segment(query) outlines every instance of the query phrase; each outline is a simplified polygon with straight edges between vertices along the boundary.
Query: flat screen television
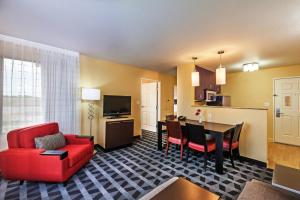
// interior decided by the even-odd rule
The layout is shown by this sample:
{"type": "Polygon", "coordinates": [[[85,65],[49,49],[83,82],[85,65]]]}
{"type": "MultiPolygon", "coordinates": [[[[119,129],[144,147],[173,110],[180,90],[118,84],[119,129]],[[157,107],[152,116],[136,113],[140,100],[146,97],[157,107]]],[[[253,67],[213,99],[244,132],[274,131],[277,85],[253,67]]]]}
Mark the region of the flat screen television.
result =
{"type": "Polygon", "coordinates": [[[106,116],[115,116],[126,115],[130,115],[131,113],[131,96],[118,96],[108,95],[104,95],[104,100],[103,105],[104,103],[103,110],[103,115],[106,116]]]}

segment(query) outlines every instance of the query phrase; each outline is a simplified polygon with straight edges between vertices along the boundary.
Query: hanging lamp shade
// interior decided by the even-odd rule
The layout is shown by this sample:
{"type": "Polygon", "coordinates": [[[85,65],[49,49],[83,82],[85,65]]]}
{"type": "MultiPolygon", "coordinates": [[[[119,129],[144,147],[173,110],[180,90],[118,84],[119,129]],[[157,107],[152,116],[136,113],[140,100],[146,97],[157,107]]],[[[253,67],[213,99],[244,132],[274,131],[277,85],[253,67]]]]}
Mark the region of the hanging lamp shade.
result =
{"type": "Polygon", "coordinates": [[[197,59],[197,57],[192,57],[192,58],[194,62],[194,70],[191,75],[192,85],[193,87],[197,87],[200,86],[200,75],[198,71],[197,72],[195,62],[197,59]]]}
{"type": "Polygon", "coordinates": [[[199,82],[200,84],[199,72],[197,71],[193,71],[191,75],[192,75],[192,86],[195,87],[199,86],[200,85],[199,82]]]}
{"type": "Polygon", "coordinates": [[[218,51],[219,56],[220,54],[220,64],[219,68],[216,69],[216,85],[225,85],[226,83],[226,68],[222,66],[222,55],[224,52],[224,50],[220,50],[221,51],[218,51]]]}
{"type": "Polygon", "coordinates": [[[226,68],[222,67],[218,68],[216,70],[216,84],[218,85],[222,85],[226,84],[226,68]]]}

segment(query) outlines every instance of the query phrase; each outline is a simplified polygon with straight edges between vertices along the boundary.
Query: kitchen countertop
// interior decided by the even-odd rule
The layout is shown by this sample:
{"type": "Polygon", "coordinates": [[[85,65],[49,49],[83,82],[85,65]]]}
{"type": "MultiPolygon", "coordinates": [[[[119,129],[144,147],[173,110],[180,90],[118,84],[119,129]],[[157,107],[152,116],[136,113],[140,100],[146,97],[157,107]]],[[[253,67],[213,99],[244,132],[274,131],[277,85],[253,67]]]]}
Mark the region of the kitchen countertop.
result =
{"type": "Polygon", "coordinates": [[[237,109],[245,109],[260,110],[268,110],[268,108],[266,108],[260,107],[262,108],[254,107],[242,107],[226,106],[215,106],[199,105],[192,105],[192,107],[200,107],[215,108],[222,108],[237,109]]]}

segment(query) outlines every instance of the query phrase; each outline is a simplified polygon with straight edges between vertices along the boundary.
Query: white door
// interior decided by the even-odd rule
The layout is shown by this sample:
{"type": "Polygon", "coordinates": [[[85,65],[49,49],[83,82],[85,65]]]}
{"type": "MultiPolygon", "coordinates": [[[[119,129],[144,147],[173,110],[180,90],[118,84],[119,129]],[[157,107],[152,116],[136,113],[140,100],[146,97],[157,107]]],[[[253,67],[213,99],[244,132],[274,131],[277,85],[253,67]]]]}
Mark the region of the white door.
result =
{"type": "Polygon", "coordinates": [[[142,83],[141,87],[142,87],[141,91],[142,95],[141,102],[141,117],[142,129],[150,131],[156,132],[157,114],[157,88],[158,90],[157,82],[152,82],[150,83],[142,83]]]}
{"type": "Polygon", "coordinates": [[[300,146],[300,133],[299,129],[300,119],[300,78],[285,78],[279,79],[274,80],[274,123],[275,142],[283,143],[288,144],[300,146]]]}

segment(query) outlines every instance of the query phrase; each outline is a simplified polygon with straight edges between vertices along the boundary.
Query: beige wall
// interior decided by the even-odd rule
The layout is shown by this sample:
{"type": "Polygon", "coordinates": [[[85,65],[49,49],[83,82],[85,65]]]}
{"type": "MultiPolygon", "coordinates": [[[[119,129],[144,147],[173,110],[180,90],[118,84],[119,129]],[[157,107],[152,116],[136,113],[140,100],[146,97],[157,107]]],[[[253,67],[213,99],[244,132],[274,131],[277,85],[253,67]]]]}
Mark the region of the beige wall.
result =
{"type": "MultiPolygon", "coordinates": [[[[135,135],[139,135],[141,133],[140,124],[140,114],[141,78],[145,78],[159,80],[161,83],[161,118],[168,114],[173,114],[173,89],[176,82],[176,78],[170,75],[131,66],[93,58],[82,55],[80,57],[80,86],[83,87],[101,88],[101,95],[128,95],[132,96],[132,115],[135,120],[135,135]]],[[[81,128],[82,134],[89,134],[89,123],[87,115],[88,102],[82,102],[81,111],[81,128]]],[[[96,102],[96,117],[93,122],[93,136],[98,132],[99,117],[102,115],[102,99],[98,102],[96,102]]]]}
{"type": "Polygon", "coordinates": [[[269,141],[268,148],[268,162],[271,167],[273,167],[275,163],[279,163],[291,166],[291,167],[300,168],[300,147],[288,145],[273,143],[273,84],[273,78],[300,76],[300,65],[294,65],[296,66],[279,67],[266,69],[262,69],[258,71],[249,73],[241,72],[229,73],[227,76],[227,84],[222,87],[222,93],[231,96],[233,106],[252,107],[263,107],[265,102],[270,103],[268,114],[268,137],[269,141]]]}

